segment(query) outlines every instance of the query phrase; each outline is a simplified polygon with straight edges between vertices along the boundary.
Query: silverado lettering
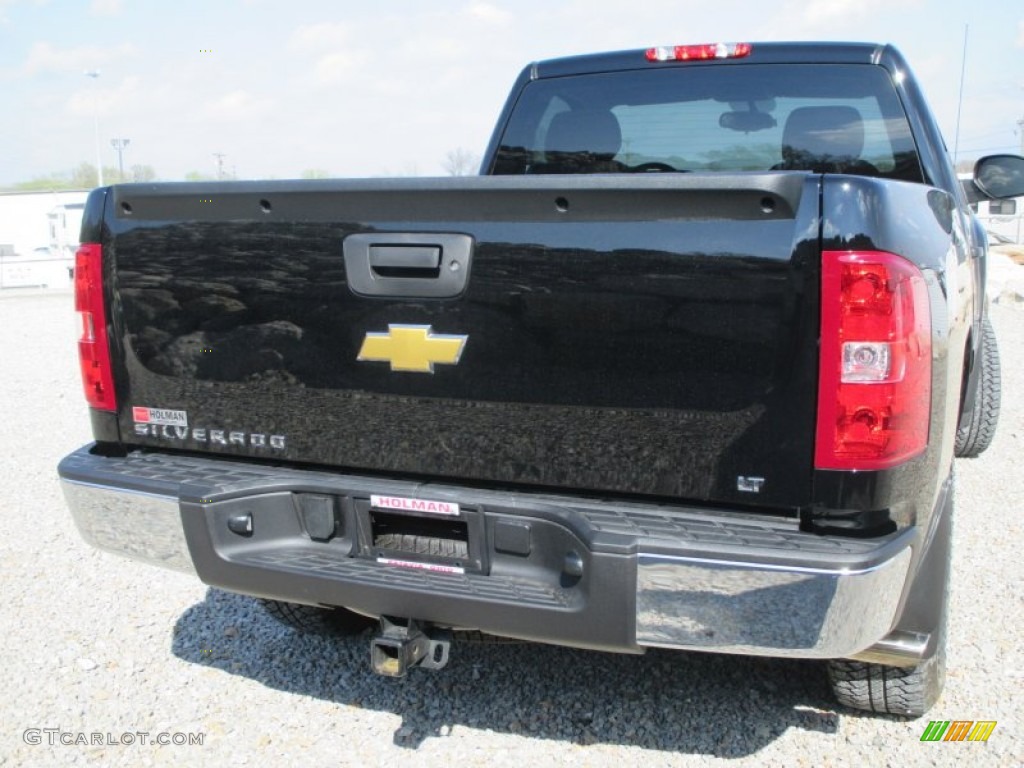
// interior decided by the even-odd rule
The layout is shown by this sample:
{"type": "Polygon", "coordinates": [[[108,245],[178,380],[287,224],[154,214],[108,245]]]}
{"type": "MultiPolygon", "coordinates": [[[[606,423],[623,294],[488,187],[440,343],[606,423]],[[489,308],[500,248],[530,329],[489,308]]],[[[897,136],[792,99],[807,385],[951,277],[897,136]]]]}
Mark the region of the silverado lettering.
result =
{"type": "Polygon", "coordinates": [[[168,440],[191,441],[207,444],[249,446],[256,448],[270,447],[276,450],[285,450],[286,438],[282,435],[271,435],[195,427],[190,429],[183,426],[176,426],[140,423],[134,423],[134,434],[139,437],[157,437],[168,440]]]}
{"type": "Polygon", "coordinates": [[[452,629],[623,654],[653,648],[825,660],[835,695],[845,706],[919,716],[935,703],[945,679],[955,458],[981,455],[993,438],[999,407],[998,352],[985,297],[986,238],[970,202],[1024,195],[1024,157],[982,157],[970,182],[958,181],[939,129],[906,62],[892,46],[861,43],[670,45],[538,62],[524,68],[500,114],[477,178],[117,184],[92,191],[86,204],[75,274],[76,306],[85,329],[78,347],[94,442],[62,459],[58,471],[77,528],[94,546],[186,571],[212,587],[258,597],[272,617],[298,627],[357,634],[372,624],[371,666],[383,676],[446,665],[452,629]]]}

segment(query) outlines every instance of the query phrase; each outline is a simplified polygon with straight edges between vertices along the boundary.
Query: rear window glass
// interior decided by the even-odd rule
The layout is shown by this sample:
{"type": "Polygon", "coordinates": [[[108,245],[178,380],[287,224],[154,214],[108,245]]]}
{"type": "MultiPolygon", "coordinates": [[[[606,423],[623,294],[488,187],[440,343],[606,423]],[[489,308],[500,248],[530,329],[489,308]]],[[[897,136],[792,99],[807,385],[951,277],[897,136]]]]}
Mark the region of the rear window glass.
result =
{"type": "Polygon", "coordinates": [[[850,173],[922,181],[922,173],[906,117],[887,71],[874,65],[823,65],[747,64],[681,67],[560,77],[534,81],[525,87],[505,129],[492,172],[498,174],[561,173],[613,173],[659,171],[738,171],[801,170],[850,173]]]}

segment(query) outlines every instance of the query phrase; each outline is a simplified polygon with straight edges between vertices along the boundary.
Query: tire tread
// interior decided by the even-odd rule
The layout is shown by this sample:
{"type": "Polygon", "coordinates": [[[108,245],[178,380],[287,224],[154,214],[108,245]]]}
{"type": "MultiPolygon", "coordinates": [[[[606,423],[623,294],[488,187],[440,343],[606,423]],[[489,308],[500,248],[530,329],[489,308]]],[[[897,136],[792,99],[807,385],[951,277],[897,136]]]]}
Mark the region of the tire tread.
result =
{"type": "Polygon", "coordinates": [[[968,421],[959,425],[956,433],[955,455],[960,458],[976,458],[986,451],[994,438],[999,418],[1001,397],[1001,368],[996,335],[990,319],[986,316],[983,321],[979,373],[981,377],[976,386],[973,412],[968,421]]]}
{"type": "Polygon", "coordinates": [[[369,627],[376,625],[374,620],[340,607],[336,608],[327,608],[267,599],[258,599],[267,614],[280,623],[304,633],[329,636],[347,636],[359,634],[369,627]]]}
{"type": "Polygon", "coordinates": [[[466,542],[452,539],[419,536],[407,534],[383,534],[376,537],[374,544],[379,548],[406,553],[460,559],[468,557],[468,547],[466,542]]]}

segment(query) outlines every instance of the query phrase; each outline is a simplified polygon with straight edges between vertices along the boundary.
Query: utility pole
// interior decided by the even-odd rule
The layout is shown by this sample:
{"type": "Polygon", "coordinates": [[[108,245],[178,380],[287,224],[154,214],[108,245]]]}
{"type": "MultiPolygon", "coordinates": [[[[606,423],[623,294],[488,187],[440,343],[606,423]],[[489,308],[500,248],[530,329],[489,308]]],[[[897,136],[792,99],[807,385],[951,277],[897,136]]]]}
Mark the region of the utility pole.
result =
{"type": "Polygon", "coordinates": [[[953,156],[954,164],[959,161],[959,145],[961,114],[963,97],[966,67],[966,60],[968,41],[969,25],[965,24],[964,31],[964,37],[958,101],[953,156]]]}
{"type": "Polygon", "coordinates": [[[126,138],[114,138],[109,141],[118,154],[119,170],[119,179],[122,183],[124,179],[123,153],[131,141],[126,138]]]}
{"type": "Polygon", "coordinates": [[[104,183],[103,178],[102,162],[100,151],[98,120],[98,96],[96,90],[96,82],[100,74],[100,70],[87,70],[83,74],[92,79],[94,83],[93,88],[94,126],[94,138],[98,179],[98,186],[102,187],[104,183]]]}
{"type": "Polygon", "coordinates": [[[217,179],[221,181],[224,177],[224,159],[226,156],[226,154],[221,152],[216,152],[212,154],[217,158],[217,179]]]}
{"type": "Polygon", "coordinates": [[[1017,121],[1019,137],[1020,137],[1020,154],[1024,157],[1024,116],[1021,119],[1017,121]]]}

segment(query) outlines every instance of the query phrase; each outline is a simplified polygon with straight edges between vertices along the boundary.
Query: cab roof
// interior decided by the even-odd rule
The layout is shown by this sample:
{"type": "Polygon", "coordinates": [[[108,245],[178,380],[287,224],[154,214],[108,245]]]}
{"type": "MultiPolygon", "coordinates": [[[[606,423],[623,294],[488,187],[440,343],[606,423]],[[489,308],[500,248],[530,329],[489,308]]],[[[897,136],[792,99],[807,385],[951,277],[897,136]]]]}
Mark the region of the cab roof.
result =
{"type": "Polygon", "coordinates": [[[893,46],[874,43],[844,42],[772,42],[750,44],[750,53],[740,58],[718,58],[703,60],[671,61],[650,61],[647,56],[648,49],[638,49],[555,58],[536,62],[529,67],[531,79],[566,76],[571,75],[663,67],[684,67],[718,65],[738,65],[761,63],[811,64],[818,63],[843,64],[880,64],[891,69],[906,69],[902,58],[893,46]]]}

